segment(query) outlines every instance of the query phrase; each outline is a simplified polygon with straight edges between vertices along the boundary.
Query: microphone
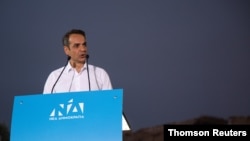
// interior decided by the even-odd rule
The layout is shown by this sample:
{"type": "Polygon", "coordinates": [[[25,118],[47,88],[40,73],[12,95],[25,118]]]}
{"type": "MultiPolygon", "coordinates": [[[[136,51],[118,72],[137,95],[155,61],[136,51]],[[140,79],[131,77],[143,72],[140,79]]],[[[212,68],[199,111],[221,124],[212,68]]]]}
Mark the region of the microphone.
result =
{"type": "Polygon", "coordinates": [[[67,59],[66,64],[65,64],[63,69],[55,82],[51,90],[51,95],[53,92],[54,88],[56,85],[61,76],[65,69],[68,63],[68,61],[72,58],[69,56],[67,56],[67,59]]]}
{"type": "Polygon", "coordinates": [[[86,61],[87,71],[88,79],[89,91],[91,91],[90,81],[89,72],[88,63],[89,55],[87,53],[86,57],[86,61]]]}

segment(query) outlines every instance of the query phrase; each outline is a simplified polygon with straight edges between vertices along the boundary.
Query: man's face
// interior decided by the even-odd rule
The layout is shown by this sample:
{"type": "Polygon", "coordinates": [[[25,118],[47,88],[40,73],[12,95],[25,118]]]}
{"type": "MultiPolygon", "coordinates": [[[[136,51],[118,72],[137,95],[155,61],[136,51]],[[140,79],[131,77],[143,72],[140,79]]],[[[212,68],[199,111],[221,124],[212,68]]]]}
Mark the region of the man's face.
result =
{"type": "Polygon", "coordinates": [[[79,34],[72,34],[71,36],[70,34],[69,41],[69,47],[65,46],[64,47],[65,54],[71,57],[71,60],[77,63],[84,63],[86,58],[87,52],[87,43],[85,37],[79,34]]]}

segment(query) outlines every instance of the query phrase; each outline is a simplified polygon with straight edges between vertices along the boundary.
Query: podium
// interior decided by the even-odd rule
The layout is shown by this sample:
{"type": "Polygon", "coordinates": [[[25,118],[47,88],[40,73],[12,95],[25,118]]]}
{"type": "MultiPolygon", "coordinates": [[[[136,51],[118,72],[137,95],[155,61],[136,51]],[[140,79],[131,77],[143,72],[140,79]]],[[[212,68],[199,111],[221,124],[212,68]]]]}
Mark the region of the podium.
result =
{"type": "Polygon", "coordinates": [[[10,138],[11,141],[122,141],[122,113],[123,93],[123,89],[116,89],[112,90],[93,91],[85,92],[74,92],[50,94],[46,95],[41,94],[37,94],[18,96],[14,96],[14,101],[12,115],[10,138]]]}

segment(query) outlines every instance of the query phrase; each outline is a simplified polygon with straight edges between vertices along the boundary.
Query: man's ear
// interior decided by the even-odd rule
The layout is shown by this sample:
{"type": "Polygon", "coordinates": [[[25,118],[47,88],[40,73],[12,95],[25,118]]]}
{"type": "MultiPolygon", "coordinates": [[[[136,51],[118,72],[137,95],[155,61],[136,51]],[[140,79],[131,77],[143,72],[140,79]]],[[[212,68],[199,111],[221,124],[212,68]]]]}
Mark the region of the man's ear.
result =
{"type": "Polygon", "coordinates": [[[69,56],[69,47],[65,46],[64,47],[64,51],[67,56],[69,56]]]}

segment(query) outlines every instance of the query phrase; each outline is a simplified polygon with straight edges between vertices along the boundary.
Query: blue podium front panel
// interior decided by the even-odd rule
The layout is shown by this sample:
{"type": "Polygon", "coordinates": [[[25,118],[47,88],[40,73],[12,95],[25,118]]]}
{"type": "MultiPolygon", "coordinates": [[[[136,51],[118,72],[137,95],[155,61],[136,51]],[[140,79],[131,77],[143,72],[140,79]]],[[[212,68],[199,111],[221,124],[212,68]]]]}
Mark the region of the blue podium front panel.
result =
{"type": "Polygon", "coordinates": [[[84,92],[79,92],[61,93],[45,95],[41,94],[20,96],[15,96],[14,101],[11,126],[11,141],[122,141],[122,109],[123,93],[122,89],[117,89],[113,90],[96,91],[84,92]]]}

